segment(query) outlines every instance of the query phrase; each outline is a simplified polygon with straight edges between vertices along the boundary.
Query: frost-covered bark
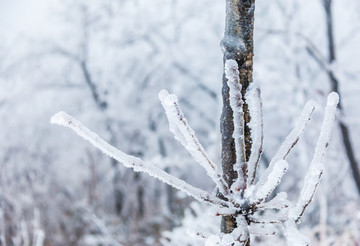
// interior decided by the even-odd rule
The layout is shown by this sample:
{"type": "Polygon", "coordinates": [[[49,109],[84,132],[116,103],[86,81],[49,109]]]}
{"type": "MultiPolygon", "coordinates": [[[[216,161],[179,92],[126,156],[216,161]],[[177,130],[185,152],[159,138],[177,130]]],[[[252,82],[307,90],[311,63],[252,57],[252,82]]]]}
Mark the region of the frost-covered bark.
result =
{"type": "MultiPolygon", "coordinates": [[[[243,99],[247,89],[252,80],[253,66],[253,40],[254,20],[255,0],[226,0],[226,20],[224,37],[221,44],[224,55],[224,63],[228,60],[232,60],[236,62],[238,69],[238,85],[241,90],[241,95],[243,99]]],[[[222,150],[221,154],[224,177],[230,188],[235,180],[243,184],[241,188],[242,193],[246,187],[245,175],[242,177],[244,180],[237,179],[240,173],[235,171],[233,166],[236,162],[236,153],[233,135],[234,130],[233,113],[230,103],[230,96],[229,92],[228,79],[224,72],[222,93],[223,99],[223,109],[221,118],[222,150]]],[[[250,130],[248,125],[250,117],[246,100],[244,99],[242,104],[243,124],[243,138],[244,148],[242,151],[244,155],[241,169],[243,173],[247,170],[246,162],[250,156],[251,146],[251,141],[250,130]]],[[[224,216],[221,228],[223,232],[228,233],[232,231],[236,226],[236,219],[230,216],[224,216]]]]}

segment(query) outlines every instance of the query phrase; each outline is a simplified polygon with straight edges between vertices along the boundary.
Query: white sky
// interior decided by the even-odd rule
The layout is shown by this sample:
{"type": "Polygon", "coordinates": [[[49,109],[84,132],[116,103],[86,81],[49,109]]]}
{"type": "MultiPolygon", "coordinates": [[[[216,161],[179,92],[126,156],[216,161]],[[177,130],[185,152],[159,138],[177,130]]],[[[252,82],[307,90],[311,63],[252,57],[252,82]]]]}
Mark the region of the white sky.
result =
{"type": "Polygon", "coordinates": [[[53,0],[0,0],[0,33],[11,36],[16,34],[23,33],[32,36],[32,35],[41,34],[44,30],[44,28],[49,28],[49,6],[53,5],[55,1],[53,0]]]}

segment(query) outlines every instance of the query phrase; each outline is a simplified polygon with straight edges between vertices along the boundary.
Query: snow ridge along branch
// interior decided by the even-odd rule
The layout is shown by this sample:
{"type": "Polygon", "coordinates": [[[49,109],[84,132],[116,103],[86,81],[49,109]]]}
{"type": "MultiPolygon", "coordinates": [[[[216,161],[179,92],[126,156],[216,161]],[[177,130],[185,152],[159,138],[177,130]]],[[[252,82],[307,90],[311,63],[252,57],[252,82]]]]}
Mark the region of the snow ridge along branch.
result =
{"type": "Polygon", "coordinates": [[[232,192],[237,193],[242,197],[246,188],[247,176],[247,168],[245,142],[245,132],[244,134],[245,127],[244,114],[243,107],[244,103],[241,92],[242,90],[242,86],[239,79],[239,71],[237,62],[234,60],[227,60],[225,63],[225,74],[229,88],[230,98],[229,96],[230,103],[233,113],[233,117],[234,127],[233,136],[235,144],[236,158],[236,162],[233,169],[237,171],[237,178],[233,184],[231,188],[232,192]]]}
{"type": "Polygon", "coordinates": [[[215,183],[219,189],[221,193],[225,194],[225,195],[229,193],[227,185],[222,176],[221,167],[213,162],[206,152],[196,136],[195,133],[188,123],[188,122],[183,113],[178,102],[178,98],[174,94],[170,94],[165,90],[161,90],[159,94],[159,98],[163,107],[165,111],[169,122],[170,130],[174,135],[175,139],[179,141],[196,161],[206,170],[207,174],[215,183]]]}
{"type": "Polygon", "coordinates": [[[59,112],[51,118],[51,123],[70,128],[83,138],[88,141],[94,146],[110,157],[122,163],[125,167],[134,169],[137,172],[144,172],[158,179],[163,182],[172,186],[184,192],[195,199],[200,201],[227,207],[226,202],[212,195],[205,191],[195,187],[173,176],[150,163],[145,162],[139,158],[129,155],[128,155],[107,143],[107,142],[86,127],[80,122],[65,112],[59,112]]]}

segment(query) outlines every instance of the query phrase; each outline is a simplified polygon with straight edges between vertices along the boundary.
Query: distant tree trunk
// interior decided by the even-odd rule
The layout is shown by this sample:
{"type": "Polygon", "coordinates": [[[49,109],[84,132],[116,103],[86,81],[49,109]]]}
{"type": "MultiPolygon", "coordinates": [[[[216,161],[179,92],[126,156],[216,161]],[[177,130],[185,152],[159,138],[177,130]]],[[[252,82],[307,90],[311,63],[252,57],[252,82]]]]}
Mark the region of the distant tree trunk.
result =
{"type": "MultiPolygon", "coordinates": [[[[350,137],[351,135],[348,127],[344,121],[340,120],[338,123],[340,128],[344,146],[346,154],[348,158],[352,171],[354,179],[357,189],[360,195],[360,173],[359,164],[356,159],[350,137]]],[[[329,64],[335,63],[336,58],[336,54],[334,38],[333,25],[332,4],[332,0],[323,0],[323,3],[326,16],[327,33],[328,45],[328,60],[329,64]]],[[[339,89],[339,84],[338,80],[330,68],[327,72],[331,85],[331,89],[341,95],[339,89]]],[[[341,97],[340,96],[339,109],[342,114],[344,113],[343,105],[341,101],[341,97]]]]}
{"type": "MultiPolygon", "coordinates": [[[[222,48],[224,55],[224,62],[229,59],[235,60],[238,64],[240,81],[242,85],[242,95],[244,96],[249,85],[252,81],[253,65],[253,40],[254,20],[255,0],[226,0],[226,20],[224,37],[222,41],[222,48]]],[[[223,78],[223,86],[222,90],[223,102],[223,109],[221,119],[222,149],[221,155],[223,172],[224,178],[230,187],[237,177],[237,173],[233,167],[236,161],[235,145],[233,137],[234,126],[233,119],[233,114],[229,100],[229,88],[224,73],[223,78]]],[[[250,131],[248,125],[250,118],[247,102],[245,100],[243,108],[245,116],[245,137],[246,159],[250,157],[251,141],[250,131]]],[[[223,216],[220,230],[224,233],[231,233],[237,226],[235,216],[223,216]]]]}

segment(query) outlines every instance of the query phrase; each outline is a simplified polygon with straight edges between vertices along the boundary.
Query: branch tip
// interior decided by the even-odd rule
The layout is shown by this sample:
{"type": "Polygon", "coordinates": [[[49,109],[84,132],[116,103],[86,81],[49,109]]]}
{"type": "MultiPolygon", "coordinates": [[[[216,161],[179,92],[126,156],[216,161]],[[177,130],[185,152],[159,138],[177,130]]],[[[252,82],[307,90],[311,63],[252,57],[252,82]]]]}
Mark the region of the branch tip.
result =
{"type": "Polygon", "coordinates": [[[63,111],[59,111],[59,112],[55,114],[51,117],[50,122],[52,124],[56,124],[61,126],[65,126],[70,124],[71,122],[71,118],[67,113],[63,111]]]}
{"type": "Polygon", "coordinates": [[[339,94],[335,92],[331,92],[328,96],[327,100],[327,104],[328,106],[337,105],[339,102],[339,94]]]}
{"type": "Polygon", "coordinates": [[[158,96],[160,100],[160,101],[164,101],[165,99],[169,94],[169,92],[167,90],[163,89],[159,92],[158,96]]]}

